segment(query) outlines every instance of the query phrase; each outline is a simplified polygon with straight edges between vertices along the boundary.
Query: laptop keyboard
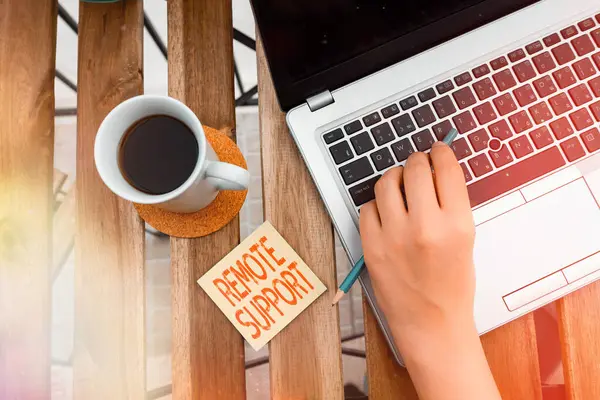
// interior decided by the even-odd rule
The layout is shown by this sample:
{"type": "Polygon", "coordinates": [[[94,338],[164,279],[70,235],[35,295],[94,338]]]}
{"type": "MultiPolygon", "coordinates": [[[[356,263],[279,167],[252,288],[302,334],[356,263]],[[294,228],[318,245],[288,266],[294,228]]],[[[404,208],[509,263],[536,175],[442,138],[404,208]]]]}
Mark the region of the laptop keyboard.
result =
{"type": "Polygon", "coordinates": [[[453,126],[460,132],[452,147],[465,175],[472,207],[479,205],[570,163],[600,150],[600,133],[597,126],[600,119],[600,13],[472,69],[378,110],[373,110],[363,117],[324,134],[323,139],[356,208],[374,198],[374,185],[386,169],[402,164],[415,151],[428,152],[435,140],[441,140],[453,126]]]}

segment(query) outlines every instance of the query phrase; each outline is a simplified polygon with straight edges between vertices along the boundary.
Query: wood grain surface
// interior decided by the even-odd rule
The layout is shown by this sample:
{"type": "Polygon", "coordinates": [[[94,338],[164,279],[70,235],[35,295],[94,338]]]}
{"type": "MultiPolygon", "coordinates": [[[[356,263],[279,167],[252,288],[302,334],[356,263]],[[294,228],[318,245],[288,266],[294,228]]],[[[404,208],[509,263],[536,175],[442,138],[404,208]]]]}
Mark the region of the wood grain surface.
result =
{"type": "Polygon", "coordinates": [[[56,37],[56,2],[49,0],[0,1],[0,399],[50,399],[50,321],[51,287],[49,274],[51,262],[51,232],[53,204],[54,84],[56,37]]]}
{"type": "Polygon", "coordinates": [[[574,400],[600,399],[600,347],[599,343],[600,333],[600,282],[596,282],[565,297],[557,302],[558,322],[562,353],[562,359],[565,379],[567,399],[574,400]]]}
{"type": "Polygon", "coordinates": [[[264,209],[265,220],[269,220],[325,285],[328,290],[270,342],[270,361],[271,393],[273,399],[343,399],[343,383],[341,359],[341,344],[338,311],[337,307],[331,307],[331,300],[337,289],[332,225],[313,182],[286,125],[285,115],[280,111],[260,40],[257,45],[259,92],[259,108],[261,139],[264,209]]]}
{"type": "Polygon", "coordinates": [[[136,400],[145,398],[145,313],[144,236],[143,223],[130,203],[114,195],[101,181],[94,164],[94,142],[99,125],[107,114],[122,101],[143,93],[142,51],[143,17],[141,0],[106,4],[80,3],[78,71],[78,114],[76,198],[77,204],[75,290],[75,334],[73,375],[75,399],[87,400],[126,399],[136,400]]]}
{"type": "MultiPolygon", "coordinates": [[[[173,345],[172,370],[174,399],[245,399],[244,343],[241,336],[196,282],[202,275],[227,254],[239,243],[239,220],[237,217],[219,231],[206,237],[195,239],[171,238],[172,279],[173,345]]],[[[169,66],[169,94],[182,101],[196,113],[202,123],[215,128],[235,139],[235,110],[234,97],[232,9],[231,0],[170,0],[168,4],[169,66]]]]}

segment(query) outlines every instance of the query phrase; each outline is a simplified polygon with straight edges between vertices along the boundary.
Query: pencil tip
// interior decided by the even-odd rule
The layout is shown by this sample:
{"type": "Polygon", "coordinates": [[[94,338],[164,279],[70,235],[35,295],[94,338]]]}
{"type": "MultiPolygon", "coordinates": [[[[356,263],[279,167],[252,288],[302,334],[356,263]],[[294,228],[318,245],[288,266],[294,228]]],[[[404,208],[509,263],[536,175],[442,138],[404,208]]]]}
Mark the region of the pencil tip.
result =
{"type": "Polygon", "coordinates": [[[336,294],[333,299],[332,303],[332,307],[336,305],[341,299],[345,294],[342,290],[338,290],[336,294]]]}

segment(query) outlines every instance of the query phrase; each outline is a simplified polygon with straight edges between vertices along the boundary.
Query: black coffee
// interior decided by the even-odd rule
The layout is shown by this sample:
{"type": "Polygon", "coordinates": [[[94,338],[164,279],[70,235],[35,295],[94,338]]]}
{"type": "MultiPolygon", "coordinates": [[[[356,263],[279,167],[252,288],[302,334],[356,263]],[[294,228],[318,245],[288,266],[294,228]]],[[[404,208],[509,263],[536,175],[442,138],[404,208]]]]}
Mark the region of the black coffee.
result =
{"type": "Polygon", "coordinates": [[[119,167],[126,180],[133,186],[139,190],[149,194],[156,195],[168,193],[179,187],[190,177],[197,163],[199,148],[194,134],[184,123],[174,118],[164,115],[156,115],[141,120],[132,125],[121,140],[119,154],[119,167]]]}

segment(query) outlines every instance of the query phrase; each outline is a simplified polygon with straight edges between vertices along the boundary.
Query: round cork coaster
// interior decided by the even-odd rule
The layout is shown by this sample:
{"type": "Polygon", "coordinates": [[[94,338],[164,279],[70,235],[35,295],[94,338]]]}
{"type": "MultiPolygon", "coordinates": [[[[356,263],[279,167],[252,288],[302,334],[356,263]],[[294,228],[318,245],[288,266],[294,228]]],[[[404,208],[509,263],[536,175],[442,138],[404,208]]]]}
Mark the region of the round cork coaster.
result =
{"type": "MultiPolygon", "coordinates": [[[[134,203],[135,208],[144,221],[159,231],[171,236],[183,238],[193,238],[206,236],[219,230],[232,220],[239,212],[246,198],[247,191],[231,191],[220,191],[215,200],[206,207],[194,213],[176,213],[164,210],[152,205],[146,205],[134,203]]],[[[213,128],[203,126],[207,138],[220,160],[247,169],[247,164],[238,146],[230,138],[213,128]]]]}

